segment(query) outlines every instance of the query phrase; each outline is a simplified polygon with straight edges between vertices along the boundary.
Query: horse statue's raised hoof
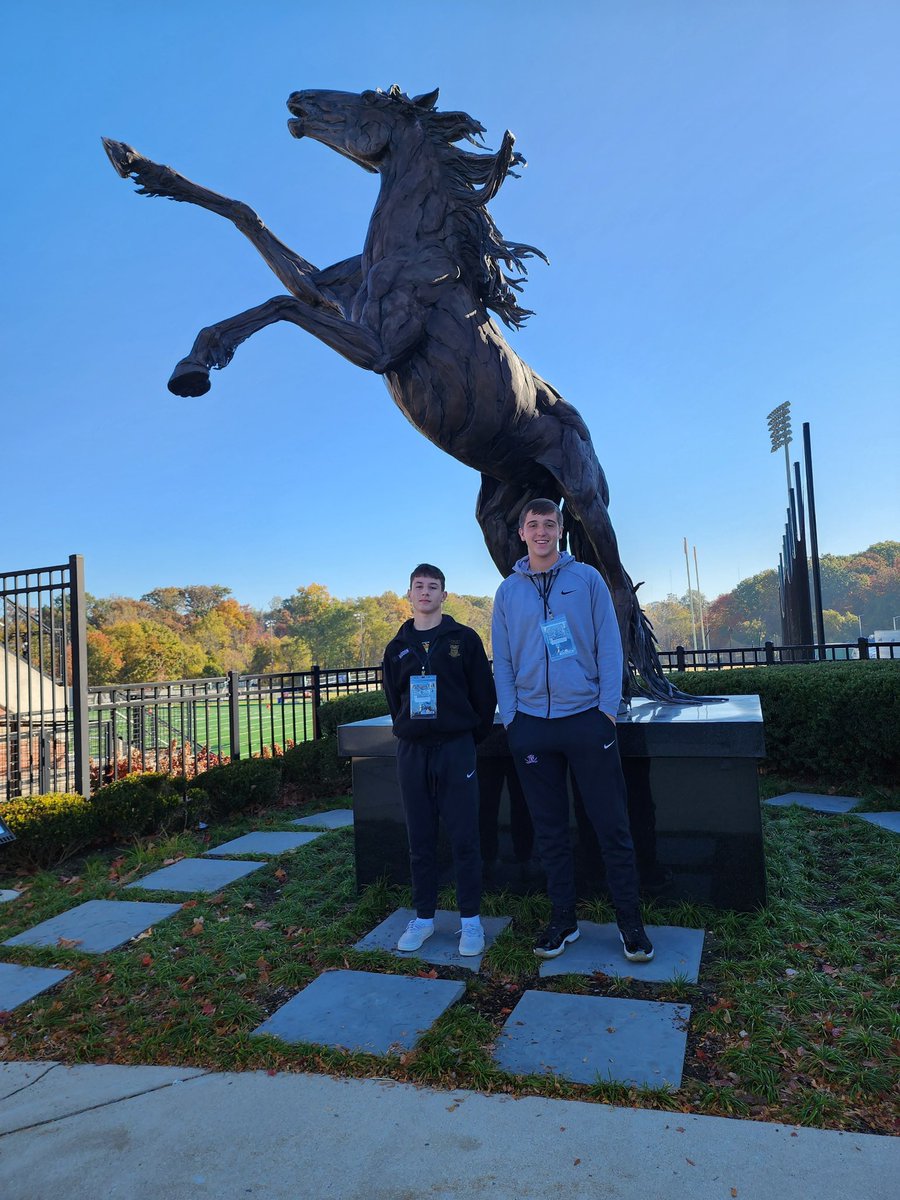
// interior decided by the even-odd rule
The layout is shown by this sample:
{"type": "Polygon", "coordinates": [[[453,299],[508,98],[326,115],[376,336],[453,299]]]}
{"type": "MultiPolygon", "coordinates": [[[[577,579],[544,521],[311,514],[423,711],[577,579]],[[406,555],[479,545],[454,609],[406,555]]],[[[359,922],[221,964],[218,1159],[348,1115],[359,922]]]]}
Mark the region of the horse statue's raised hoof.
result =
{"type": "Polygon", "coordinates": [[[200,397],[210,390],[209,371],[198,364],[189,360],[182,360],[176,366],[167,384],[168,390],[179,397],[188,398],[200,397]]]}

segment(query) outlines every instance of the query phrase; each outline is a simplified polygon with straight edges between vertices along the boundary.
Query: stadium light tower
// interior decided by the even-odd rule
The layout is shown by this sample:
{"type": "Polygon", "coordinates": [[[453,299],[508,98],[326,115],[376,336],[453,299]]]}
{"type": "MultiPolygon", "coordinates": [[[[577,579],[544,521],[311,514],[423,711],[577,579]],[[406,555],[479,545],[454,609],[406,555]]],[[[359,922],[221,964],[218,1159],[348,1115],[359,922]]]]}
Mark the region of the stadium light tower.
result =
{"type": "Polygon", "coordinates": [[[784,402],[769,413],[767,419],[771,442],[771,450],[773,454],[783,447],[785,454],[786,475],[788,492],[791,488],[791,477],[789,451],[791,436],[790,402],[784,402]]]}

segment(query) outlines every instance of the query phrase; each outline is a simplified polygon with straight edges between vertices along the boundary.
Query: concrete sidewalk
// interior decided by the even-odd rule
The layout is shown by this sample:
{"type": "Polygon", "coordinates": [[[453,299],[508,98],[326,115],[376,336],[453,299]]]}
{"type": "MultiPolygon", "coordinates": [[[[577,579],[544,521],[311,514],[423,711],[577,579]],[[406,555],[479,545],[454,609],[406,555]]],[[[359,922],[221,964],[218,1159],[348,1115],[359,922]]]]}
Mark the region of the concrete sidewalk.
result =
{"type": "Polygon", "coordinates": [[[900,1139],[821,1131],[752,1122],[619,1108],[581,1102],[446,1092],[383,1081],[281,1073],[215,1073],[180,1068],[0,1063],[0,1196],[5,1200],[189,1200],[257,1197],[269,1200],[333,1197],[349,1200],[569,1197],[638,1200],[799,1200],[894,1199],[900,1174],[900,1139]]]}

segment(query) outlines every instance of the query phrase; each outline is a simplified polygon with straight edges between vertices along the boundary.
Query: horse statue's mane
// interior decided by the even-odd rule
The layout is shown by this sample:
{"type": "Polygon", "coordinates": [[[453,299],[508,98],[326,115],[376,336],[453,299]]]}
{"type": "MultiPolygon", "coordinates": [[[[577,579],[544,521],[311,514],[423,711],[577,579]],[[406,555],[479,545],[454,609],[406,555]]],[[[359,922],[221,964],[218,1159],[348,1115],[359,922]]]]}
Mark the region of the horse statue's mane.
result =
{"type": "Polygon", "coordinates": [[[520,177],[514,167],[527,165],[524,157],[514,149],[515,137],[507,130],[498,151],[476,154],[459,148],[455,143],[464,140],[486,150],[483,141],[485,126],[462,111],[435,111],[439,90],[410,98],[396,83],[387,90],[368,93],[376,106],[403,105],[418,120],[434,145],[438,148],[450,182],[452,195],[459,205],[455,215],[467,226],[461,245],[467,281],[486,308],[494,311],[508,327],[521,328],[533,312],[517,303],[516,294],[521,292],[528,270],[525,260],[534,256],[548,262],[545,253],[532,245],[508,241],[501,234],[486,207],[508,177],[520,177]],[[514,277],[507,275],[501,264],[520,273],[514,277]]]}

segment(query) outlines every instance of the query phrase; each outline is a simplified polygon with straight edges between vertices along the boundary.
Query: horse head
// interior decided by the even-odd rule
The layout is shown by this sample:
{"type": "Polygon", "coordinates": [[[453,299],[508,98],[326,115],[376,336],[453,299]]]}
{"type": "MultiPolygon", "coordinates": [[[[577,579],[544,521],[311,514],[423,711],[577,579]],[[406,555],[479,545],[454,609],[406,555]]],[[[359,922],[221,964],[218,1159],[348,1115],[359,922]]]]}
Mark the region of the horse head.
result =
{"type": "Polygon", "coordinates": [[[418,118],[432,110],[438,96],[438,90],[410,98],[395,84],[387,91],[365,91],[360,94],[338,91],[316,89],[293,92],[286,103],[292,115],[287,127],[295,138],[309,137],[326,145],[371,172],[377,172],[389,146],[404,126],[414,124],[418,118]]]}

